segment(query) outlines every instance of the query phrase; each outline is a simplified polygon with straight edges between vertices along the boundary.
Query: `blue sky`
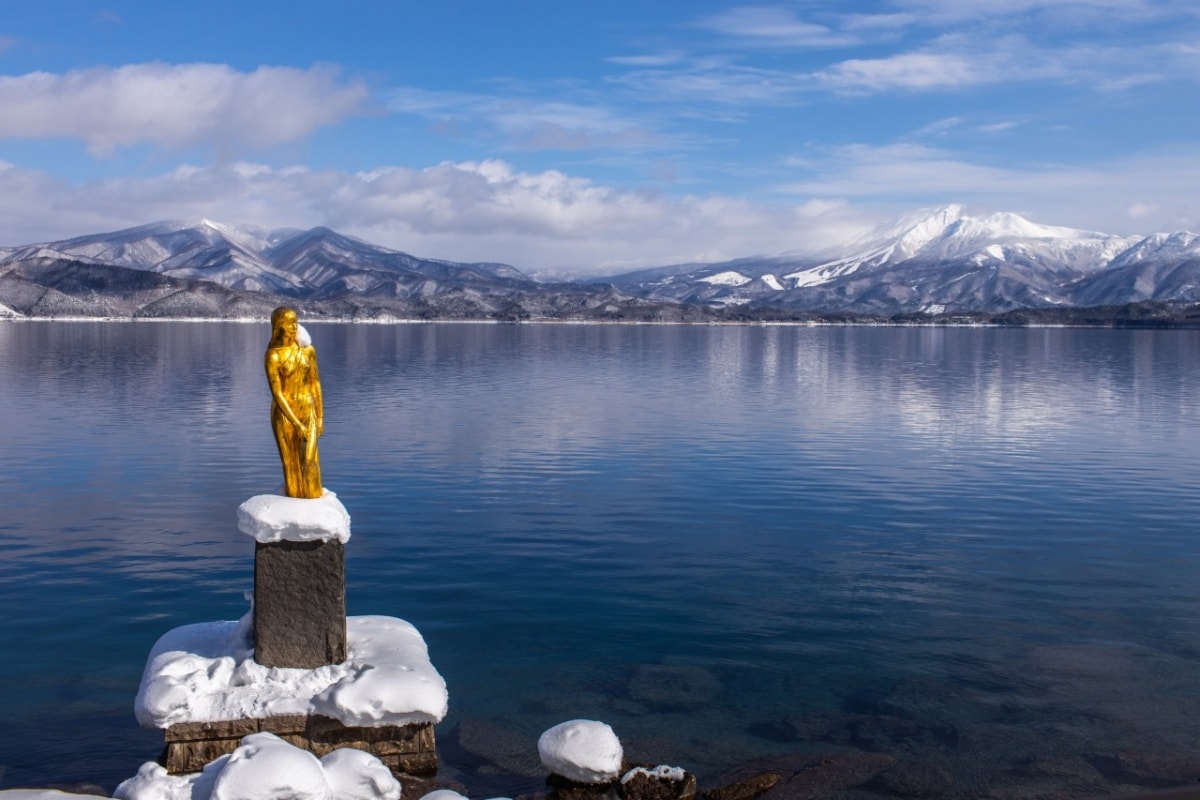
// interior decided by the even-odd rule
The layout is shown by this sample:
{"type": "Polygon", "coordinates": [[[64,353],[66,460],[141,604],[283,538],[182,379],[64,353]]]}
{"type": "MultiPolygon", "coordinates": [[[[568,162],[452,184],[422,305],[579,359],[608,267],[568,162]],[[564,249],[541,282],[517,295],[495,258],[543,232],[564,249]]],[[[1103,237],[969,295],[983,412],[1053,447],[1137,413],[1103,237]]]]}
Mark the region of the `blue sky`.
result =
{"type": "Polygon", "coordinates": [[[202,4],[69,0],[5,4],[0,39],[0,244],[17,244],[109,230],[169,218],[294,227],[322,225],[429,258],[504,261],[529,270],[601,271],[634,266],[811,250],[846,240],[876,223],[921,207],[963,202],[972,214],[1014,210],[1040,222],[1123,234],[1200,228],[1200,8],[1191,0],[885,0],[877,2],[605,2],[344,0],[339,3],[210,0],[202,4]]]}

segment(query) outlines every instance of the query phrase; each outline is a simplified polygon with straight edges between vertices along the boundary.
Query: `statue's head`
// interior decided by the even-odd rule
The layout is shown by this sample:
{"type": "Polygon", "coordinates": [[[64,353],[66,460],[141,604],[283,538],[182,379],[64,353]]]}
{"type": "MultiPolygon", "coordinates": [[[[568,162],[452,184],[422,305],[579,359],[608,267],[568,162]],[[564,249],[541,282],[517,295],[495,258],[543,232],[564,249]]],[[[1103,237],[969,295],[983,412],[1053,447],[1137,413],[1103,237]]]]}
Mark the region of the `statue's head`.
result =
{"type": "Polygon", "coordinates": [[[272,331],[271,340],[271,346],[279,346],[295,342],[299,326],[297,313],[293,308],[281,306],[272,311],[271,320],[272,331]]]}

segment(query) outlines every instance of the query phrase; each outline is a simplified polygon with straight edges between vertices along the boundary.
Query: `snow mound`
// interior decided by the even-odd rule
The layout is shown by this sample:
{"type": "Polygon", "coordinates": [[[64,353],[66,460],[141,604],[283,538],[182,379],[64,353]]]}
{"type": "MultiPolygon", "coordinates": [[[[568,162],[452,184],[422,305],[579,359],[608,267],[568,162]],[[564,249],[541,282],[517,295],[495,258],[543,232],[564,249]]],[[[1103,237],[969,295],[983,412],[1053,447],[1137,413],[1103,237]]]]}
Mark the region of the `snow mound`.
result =
{"type": "Polygon", "coordinates": [[[333,789],[326,777],[321,762],[313,754],[289,744],[270,733],[260,733],[246,736],[239,747],[231,754],[214,781],[210,800],[333,800],[333,789]]]}
{"type": "Polygon", "coordinates": [[[333,751],[320,759],[326,777],[333,789],[335,800],[401,800],[401,785],[383,763],[370,753],[352,748],[343,748],[333,751]]]}
{"type": "Polygon", "coordinates": [[[403,620],[382,616],[347,617],[347,661],[311,669],[269,668],[254,662],[250,613],[238,621],[199,623],[170,630],[160,638],[150,652],[135,703],[135,713],[140,725],[164,729],[179,723],[257,719],[294,714],[322,714],[349,726],[373,727],[442,721],[447,711],[448,697],[444,680],[430,662],[426,645],[416,628],[403,620]]]}
{"type": "Polygon", "coordinates": [[[586,720],[570,720],[548,729],[539,738],[538,749],[541,762],[550,772],[578,782],[596,784],[616,780],[620,774],[623,756],[622,746],[611,727],[601,722],[586,720]]]}
{"type": "MultiPolygon", "coordinates": [[[[136,776],[121,783],[113,794],[117,800],[400,800],[401,786],[379,759],[365,752],[348,748],[335,751],[319,760],[310,753],[286,742],[273,734],[264,732],[246,736],[236,750],[209,763],[201,773],[173,776],[155,762],[144,763],[136,776]]],[[[58,800],[54,798],[17,798],[14,800],[58,800]]]]}
{"type": "Polygon", "coordinates": [[[440,789],[428,793],[422,796],[419,800],[469,800],[463,795],[450,789],[440,789]]]}
{"type": "Polygon", "coordinates": [[[242,503],[237,510],[239,530],[263,544],[278,542],[284,540],[296,542],[309,541],[338,541],[344,543],[350,539],[350,515],[333,491],[325,490],[321,498],[312,499],[288,497],[276,494],[254,496],[242,503]]]}

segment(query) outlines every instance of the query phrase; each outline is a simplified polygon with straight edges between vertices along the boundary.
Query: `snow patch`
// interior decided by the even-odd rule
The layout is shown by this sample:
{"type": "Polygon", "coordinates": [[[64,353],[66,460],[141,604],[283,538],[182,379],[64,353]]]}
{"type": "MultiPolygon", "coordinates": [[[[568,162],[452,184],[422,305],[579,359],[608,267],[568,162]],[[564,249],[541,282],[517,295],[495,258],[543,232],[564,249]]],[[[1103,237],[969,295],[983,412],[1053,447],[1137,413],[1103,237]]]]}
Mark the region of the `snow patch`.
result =
{"type": "Polygon", "coordinates": [[[644,775],[659,780],[680,782],[684,780],[686,776],[686,772],[683,768],[664,765],[660,765],[652,769],[648,769],[643,767],[636,767],[630,770],[621,777],[621,783],[625,784],[634,778],[640,775],[644,775]]]}
{"type": "Polygon", "coordinates": [[[760,280],[770,288],[776,291],[782,291],[784,287],[781,284],[778,278],[774,275],[769,273],[761,276],[760,280]]]}
{"type": "Polygon", "coordinates": [[[615,780],[620,774],[624,750],[611,727],[599,721],[577,719],[561,723],[545,731],[538,740],[538,751],[542,763],[550,772],[578,782],[594,784],[605,783],[615,780]]]}
{"type": "Polygon", "coordinates": [[[711,285],[735,286],[741,286],[752,281],[752,279],[736,271],[726,271],[706,277],[700,278],[700,282],[707,283],[711,285]]]}
{"type": "Polygon", "coordinates": [[[427,646],[417,629],[406,621],[384,616],[353,616],[347,618],[347,661],[314,669],[268,668],[253,661],[252,614],[247,613],[241,620],[201,623],[178,627],[161,636],[150,652],[135,703],[135,714],[141,726],[165,729],[179,723],[255,719],[294,714],[322,714],[350,726],[373,727],[442,721],[447,711],[448,697],[445,682],[429,660],[427,646]]]}
{"type": "Polygon", "coordinates": [[[288,497],[276,494],[254,496],[242,503],[237,510],[238,529],[263,544],[284,541],[338,541],[344,543],[350,539],[350,515],[333,491],[325,490],[322,497],[314,499],[288,497]]]}

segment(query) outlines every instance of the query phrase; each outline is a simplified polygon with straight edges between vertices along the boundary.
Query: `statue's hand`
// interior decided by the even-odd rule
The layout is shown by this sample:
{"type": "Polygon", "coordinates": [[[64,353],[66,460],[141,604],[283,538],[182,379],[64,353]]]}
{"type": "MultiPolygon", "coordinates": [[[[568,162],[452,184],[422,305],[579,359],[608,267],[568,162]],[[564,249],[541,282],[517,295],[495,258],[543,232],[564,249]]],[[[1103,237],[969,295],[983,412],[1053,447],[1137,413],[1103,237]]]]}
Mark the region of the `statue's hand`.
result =
{"type": "Polygon", "coordinates": [[[316,427],[316,432],[318,437],[323,436],[323,419],[318,419],[316,427]]]}

